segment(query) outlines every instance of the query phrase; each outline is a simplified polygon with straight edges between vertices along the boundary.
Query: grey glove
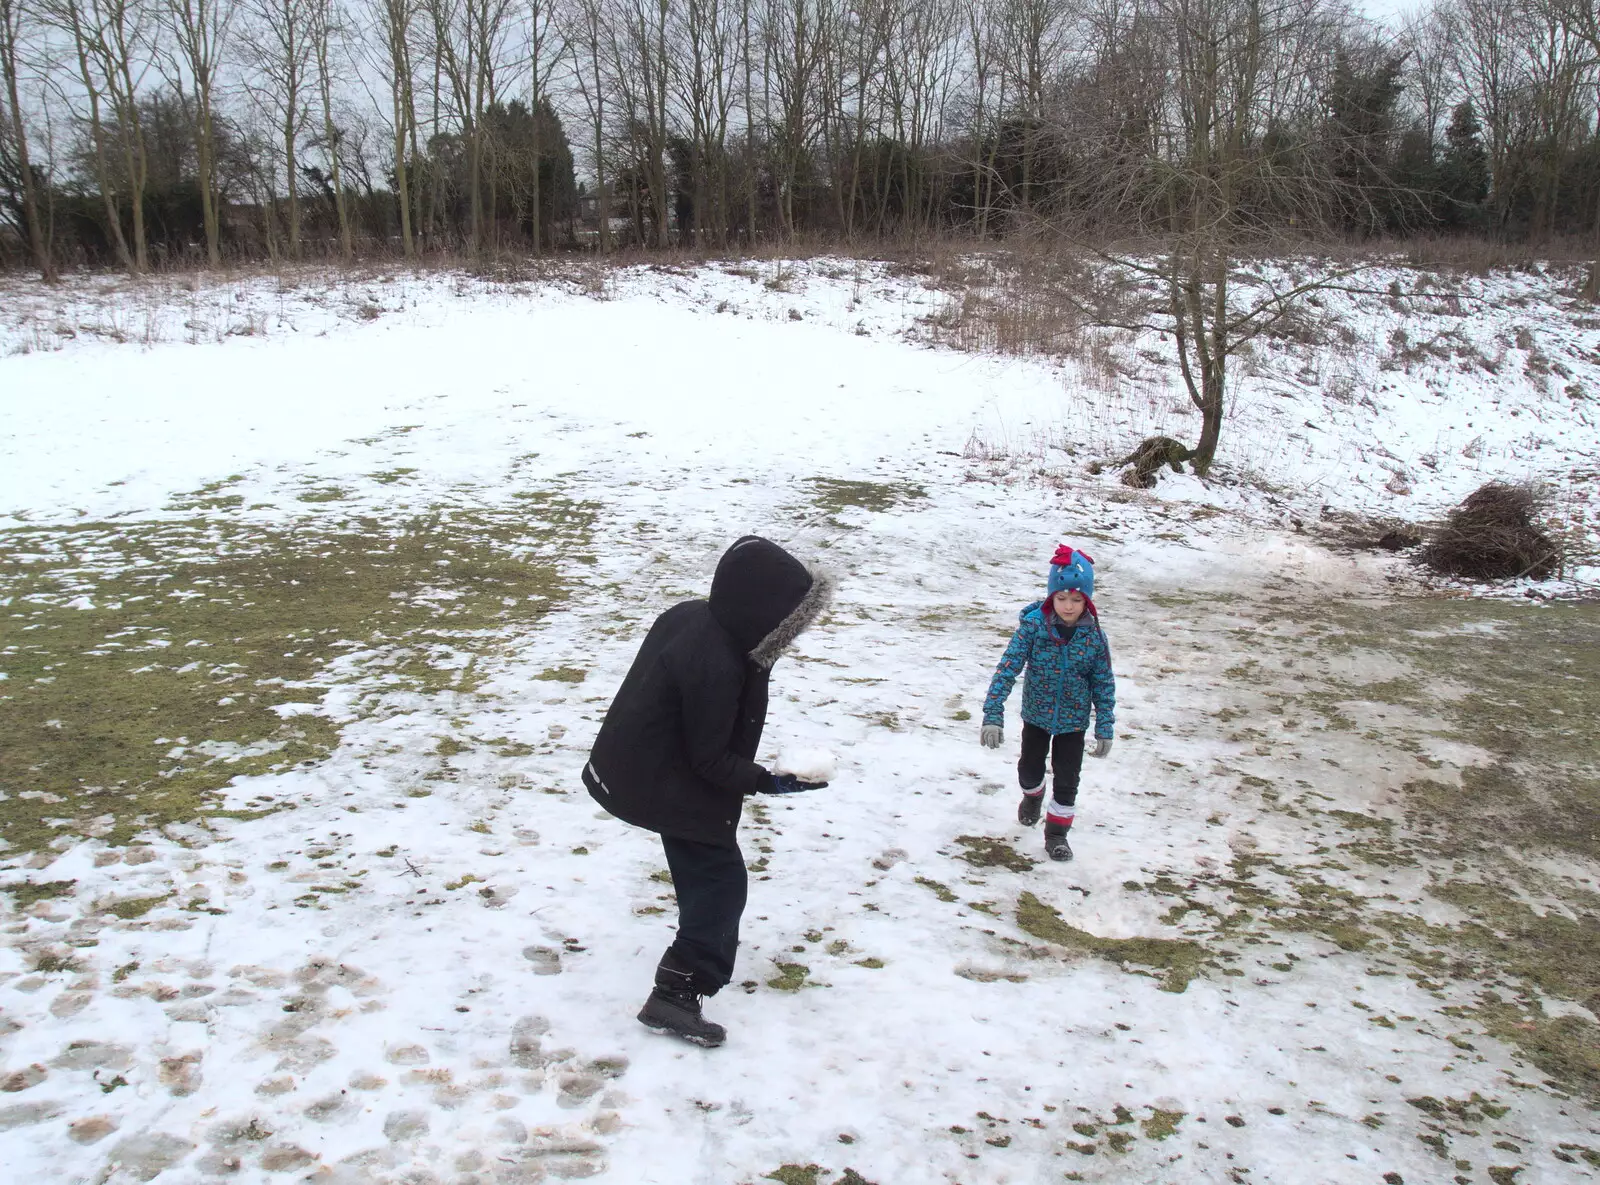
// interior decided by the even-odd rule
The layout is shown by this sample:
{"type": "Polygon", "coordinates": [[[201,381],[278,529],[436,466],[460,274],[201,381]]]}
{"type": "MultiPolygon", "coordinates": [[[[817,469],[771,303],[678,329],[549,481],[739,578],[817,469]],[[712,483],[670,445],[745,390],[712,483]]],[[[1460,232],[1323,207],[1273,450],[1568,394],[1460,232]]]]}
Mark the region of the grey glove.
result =
{"type": "Polygon", "coordinates": [[[999,748],[1003,741],[1003,726],[986,724],[981,729],[981,743],[984,747],[992,749],[999,748]]]}
{"type": "Polygon", "coordinates": [[[1113,742],[1111,738],[1097,738],[1091,755],[1097,758],[1104,758],[1111,752],[1113,742]]]}

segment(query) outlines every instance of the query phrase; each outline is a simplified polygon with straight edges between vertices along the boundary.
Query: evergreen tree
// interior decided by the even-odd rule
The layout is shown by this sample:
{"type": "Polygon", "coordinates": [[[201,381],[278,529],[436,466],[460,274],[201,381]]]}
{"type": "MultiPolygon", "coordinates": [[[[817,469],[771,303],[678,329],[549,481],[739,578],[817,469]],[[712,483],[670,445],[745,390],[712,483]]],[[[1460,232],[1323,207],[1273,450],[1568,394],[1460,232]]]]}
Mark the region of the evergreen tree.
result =
{"type": "Polygon", "coordinates": [[[1446,146],[1438,171],[1439,179],[1438,188],[1440,201],[1439,218],[1444,225],[1455,227],[1470,224],[1480,213],[1489,191],[1489,165],[1482,139],[1481,125],[1470,101],[1463,101],[1454,108],[1445,136],[1446,146]]]}

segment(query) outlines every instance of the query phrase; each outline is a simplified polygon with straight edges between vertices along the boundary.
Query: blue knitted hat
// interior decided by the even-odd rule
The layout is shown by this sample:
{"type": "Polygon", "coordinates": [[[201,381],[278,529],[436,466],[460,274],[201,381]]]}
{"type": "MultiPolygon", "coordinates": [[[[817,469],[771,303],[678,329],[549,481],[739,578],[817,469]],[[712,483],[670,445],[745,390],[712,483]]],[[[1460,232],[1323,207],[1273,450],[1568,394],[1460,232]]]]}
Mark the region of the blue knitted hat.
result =
{"type": "Polygon", "coordinates": [[[1052,596],[1058,592],[1066,590],[1077,590],[1087,598],[1092,598],[1094,586],[1093,559],[1086,554],[1063,545],[1058,548],[1051,562],[1047,585],[1047,596],[1052,596]]]}

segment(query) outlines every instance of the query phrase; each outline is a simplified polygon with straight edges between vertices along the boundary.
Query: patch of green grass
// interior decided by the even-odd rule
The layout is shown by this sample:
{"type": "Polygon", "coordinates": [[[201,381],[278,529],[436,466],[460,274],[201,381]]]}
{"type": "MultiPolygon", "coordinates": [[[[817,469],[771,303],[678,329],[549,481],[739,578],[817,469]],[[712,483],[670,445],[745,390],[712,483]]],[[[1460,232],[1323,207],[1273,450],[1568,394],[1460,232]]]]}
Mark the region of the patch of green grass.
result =
{"type": "Polygon", "coordinates": [[[915,878],[915,882],[931,890],[941,902],[953,902],[957,900],[957,896],[944,884],[935,880],[925,877],[919,876],[915,878]]]}
{"type": "Polygon", "coordinates": [[[153,908],[170,898],[173,894],[169,893],[156,896],[126,899],[112,903],[104,907],[104,911],[124,920],[132,920],[143,916],[153,908]]]}
{"type": "Polygon", "coordinates": [[[115,969],[111,976],[112,984],[119,984],[128,978],[131,974],[139,969],[140,965],[139,961],[132,961],[115,969]]]}
{"type": "Polygon", "coordinates": [[[1002,838],[965,835],[956,837],[955,842],[965,848],[960,857],[975,867],[1003,867],[1015,872],[1027,872],[1035,866],[1035,861],[1019,852],[1007,841],[1002,838]]]}
{"type": "Polygon", "coordinates": [[[907,502],[926,499],[926,489],[918,483],[898,482],[885,483],[816,477],[809,480],[814,492],[811,502],[819,509],[835,516],[852,506],[873,513],[886,513],[907,502]]]}
{"type": "Polygon", "coordinates": [[[581,683],[586,679],[587,671],[581,668],[562,666],[554,668],[547,668],[534,677],[539,680],[562,682],[572,684],[581,683]]]}
{"type": "Polygon", "coordinates": [[[1027,933],[1043,940],[1100,957],[1124,967],[1129,964],[1159,970],[1162,990],[1182,993],[1207,959],[1203,948],[1193,941],[1141,937],[1118,939],[1100,937],[1065,923],[1058,910],[1025,891],[1018,900],[1017,924],[1027,933]]]}
{"type": "Polygon", "coordinates": [[[1163,1140],[1174,1134],[1185,1116],[1185,1112],[1164,1110],[1152,1107],[1152,1116],[1140,1122],[1140,1127],[1145,1137],[1154,1140],[1163,1140]]]}
{"type": "Polygon", "coordinates": [[[1490,991],[1473,1013],[1492,1035],[1517,1047],[1531,1062],[1565,1088],[1577,1092],[1593,1103],[1600,1103],[1600,1026],[1587,1017],[1570,1014],[1556,1017],[1548,1016],[1537,1001],[1514,1002],[1501,1000],[1490,991]]]}
{"type": "Polygon", "coordinates": [[[804,1166],[786,1164],[766,1175],[761,1179],[778,1181],[782,1185],[819,1185],[819,1174],[823,1171],[818,1165],[812,1164],[804,1166]]]}
{"type": "Polygon", "coordinates": [[[809,974],[809,968],[798,963],[782,962],[774,962],[779,974],[767,980],[767,986],[776,990],[793,992],[809,985],[807,981],[809,974]]]}
{"type": "Polygon", "coordinates": [[[341,487],[331,486],[307,490],[296,496],[298,501],[304,503],[322,503],[345,500],[348,496],[348,492],[341,487]]]}
{"type": "Polygon", "coordinates": [[[886,965],[884,960],[871,956],[854,961],[854,965],[860,966],[867,969],[881,969],[886,965]]]}
{"type": "Polygon", "coordinates": [[[245,499],[240,495],[220,493],[222,491],[243,481],[243,475],[233,475],[227,478],[207,484],[194,491],[174,497],[167,508],[174,511],[200,511],[233,510],[242,506],[245,499]]]}
{"type": "Polygon", "coordinates": [[[338,742],[340,725],[322,715],[275,710],[286,703],[316,703],[333,680],[330,663],[353,652],[339,677],[365,677],[382,687],[429,693],[458,688],[464,673],[458,655],[499,647],[567,598],[559,557],[589,540],[595,508],[550,494],[510,511],[442,510],[404,521],[363,518],[267,527],[226,515],[143,524],[100,523],[0,530],[0,737],[0,834],[14,852],[40,849],[98,817],[113,817],[106,841],[121,845],[143,830],[215,815],[250,818],[268,811],[222,811],[216,796],[233,778],[277,772],[323,758],[338,742]]]}
{"type": "Polygon", "coordinates": [[[39,901],[53,899],[70,894],[76,884],[76,880],[63,880],[61,881],[39,882],[20,881],[5,885],[0,885],[0,891],[11,896],[15,907],[20,911],[25,909],[39,901]]]}
{"type": "Polygon", "coordinates": [[[375,472],[365,475],[383,485],[398,483],[418,471],[414,468],[399,467],[389,470],[375,472]]]}

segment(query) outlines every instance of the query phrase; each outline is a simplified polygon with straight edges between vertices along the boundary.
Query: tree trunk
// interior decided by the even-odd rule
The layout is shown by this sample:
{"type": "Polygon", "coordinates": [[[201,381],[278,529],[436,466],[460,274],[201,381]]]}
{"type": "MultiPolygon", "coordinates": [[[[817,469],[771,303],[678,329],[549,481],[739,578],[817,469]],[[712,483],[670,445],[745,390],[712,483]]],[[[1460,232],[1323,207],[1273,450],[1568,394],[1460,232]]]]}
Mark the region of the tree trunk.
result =
{"type": "Polygon", "coordinates": [[[35,265],[44,281],[54,283],[58,277],[45,234],[19,101],[17,37],[21,14],[14,0],[0,0],[0,72],[4,77],[17,161],[23,189],[24,217],[28,225],[29,244],[35,265]]]}
{"type": "Polygon", "coordinates": [[[220,267],[220,220],[217,205],[214,173],[213,144],[209,99],[207,94],[202,98],[197,95],[198,108],[196,130],[197,161],[208,262],[212,268],[220,267]]]}
{"type": "Polygon", "coordinates": [[[292,103],[286,113],[283,129],[286,171],[287,243],[287,252],[290,260],[298,260],[301,255],[300,230],[300,211],[297,188],[296,121],[292,103]]]}

